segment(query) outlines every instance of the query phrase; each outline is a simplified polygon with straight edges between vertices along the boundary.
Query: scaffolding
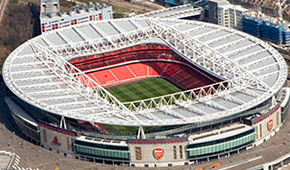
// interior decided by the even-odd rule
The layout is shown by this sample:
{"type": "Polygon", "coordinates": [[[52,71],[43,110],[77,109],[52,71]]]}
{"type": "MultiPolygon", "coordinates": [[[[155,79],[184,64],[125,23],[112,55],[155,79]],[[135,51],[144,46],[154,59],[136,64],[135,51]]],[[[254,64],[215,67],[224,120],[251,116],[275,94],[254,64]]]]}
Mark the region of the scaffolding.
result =
{"type": "Polygon", "coordinates": [[[276,44],[282,44],[283,40],[283,32],[284,28],[283,24],[275,23],[268,21],[263,21],[262,27],[261,38],[266,39],[264,40],[270,41],[276,44]]]}
{"type": "Polygon", "coordinates": [[[261,18],[257,18],[252,16],[244,15],[242,20],[243,24],[243,31],[249,34],[253,35],[257,37],[261,37],[261,32],[263,20],[261,18]]]}

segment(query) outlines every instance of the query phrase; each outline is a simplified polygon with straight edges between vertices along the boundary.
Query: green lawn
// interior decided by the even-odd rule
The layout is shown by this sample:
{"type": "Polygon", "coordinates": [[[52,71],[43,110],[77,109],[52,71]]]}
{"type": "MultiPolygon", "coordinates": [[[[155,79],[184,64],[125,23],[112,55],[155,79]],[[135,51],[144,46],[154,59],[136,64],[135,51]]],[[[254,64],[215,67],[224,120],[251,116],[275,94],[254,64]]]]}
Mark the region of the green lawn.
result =
{"type": "Polygon", "coordinates": [[[181,90],[166,80],[162,78],[150,78],[152,79],[148,79],[135,82],[127,84],[117,86],[108,88],[107,90],[119,100],[122,102],[128,102],[141,100],[164,95],[174,93],[182,91],[181,90]]]}

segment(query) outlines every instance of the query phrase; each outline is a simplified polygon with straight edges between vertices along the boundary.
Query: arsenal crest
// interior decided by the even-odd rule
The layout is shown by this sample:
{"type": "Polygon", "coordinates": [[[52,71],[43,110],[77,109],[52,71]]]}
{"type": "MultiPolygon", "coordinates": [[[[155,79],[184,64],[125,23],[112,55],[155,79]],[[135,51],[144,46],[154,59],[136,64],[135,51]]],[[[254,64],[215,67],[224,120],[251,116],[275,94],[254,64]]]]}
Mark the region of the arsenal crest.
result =
{"type": "Polygon", "coordinates": [[[156,159],[159,160],[163,157],[164,153],[164,150],[160,148],[157,148],[153,150],[153,154],[156,159]]]}
{"type": "Polygon", "coordinates": [[[267,126],[269,131],[271,131],[273,127],[273,120],[272,119],[268,122],[268,126],[267,126]]]}
{"type": "Polygon", "coordinates": [[[52,144],[58,145],[58,146],[62,144],[60,142],[59,144],[58,138],[55,136],[52,142],[52,144]]]}

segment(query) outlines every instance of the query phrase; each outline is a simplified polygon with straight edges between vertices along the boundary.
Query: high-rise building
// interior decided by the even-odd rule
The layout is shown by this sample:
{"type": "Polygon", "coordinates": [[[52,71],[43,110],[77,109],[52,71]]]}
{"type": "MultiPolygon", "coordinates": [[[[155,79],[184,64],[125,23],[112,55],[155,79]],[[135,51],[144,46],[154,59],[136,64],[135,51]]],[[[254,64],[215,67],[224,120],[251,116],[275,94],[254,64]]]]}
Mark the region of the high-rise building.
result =
{"type": "Polygon", "coordinates": [[[59,7],[59,1],[57,0],[41,0],[41,6],[40,21],[41,33],[45,32],[77,24],[92,21],[98,21],[108,19],[112,19],[113,17],[112,7],[105,4],[94,3],[83,4],[74,6],[72,10],[65,13],[61,13],[59,7]]]}
{"type": "Polygon", "coordinates": [[[230,27],[234,28],[238,30],[242,30],[243,28],[242,22],[243,12],[244,14],[248,10],[240,6],[236,6],[232,5],[229,7],[230,17],[230,27]]]}
{"type": "Polygon", "coordinates": [[[209,22],[217,24],[222,26],[234,28],[240,30],[242,30],[242,14],[248,10],[240,6],[236,6],[231,4],[227,1],[223,0],[210,0],[209,3],[209,22]]]}

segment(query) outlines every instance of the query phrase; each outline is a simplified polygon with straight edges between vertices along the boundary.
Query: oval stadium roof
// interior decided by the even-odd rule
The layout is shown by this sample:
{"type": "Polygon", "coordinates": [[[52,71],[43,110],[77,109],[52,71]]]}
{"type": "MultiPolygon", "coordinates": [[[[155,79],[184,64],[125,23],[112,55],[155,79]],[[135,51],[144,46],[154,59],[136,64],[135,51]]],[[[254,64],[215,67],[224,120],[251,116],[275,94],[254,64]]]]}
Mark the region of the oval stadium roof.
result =
{"type": "Polygon", "coordinates": [[[25,101],[37,107],[54,114],[81,120],[110,124],[134,126],[155,126],[185,124],[214,120],[240,113],[256,106],[270,98],[282,88],[287,78],[287,66],[282,56],[274,49],[263,41],[244,33],[231,29],[197,21],[150,18],[129,18],[85,23],[49,32],[36,37],[26,42],[13,51],[6,60],[3,69],[4,81],[12,92],[25,101]],[[84,74],[67,61],[73,58],[116,50],[147,42],[164,43],[177,53],[202,69],[220,78],[224,81],[208,86],[181,92],[178,98],[174,95],[167,95],[174,104],[164,100],[164,96],[150,99],[146,102],[139,101],[138,105],[126,103],[131,107],[127,107],[94,81],[88,78],[87,84],[94,84],[95,88],[90,88],[75,79],[75,76],[84,74]]]}

